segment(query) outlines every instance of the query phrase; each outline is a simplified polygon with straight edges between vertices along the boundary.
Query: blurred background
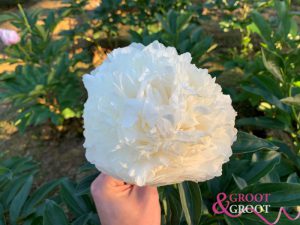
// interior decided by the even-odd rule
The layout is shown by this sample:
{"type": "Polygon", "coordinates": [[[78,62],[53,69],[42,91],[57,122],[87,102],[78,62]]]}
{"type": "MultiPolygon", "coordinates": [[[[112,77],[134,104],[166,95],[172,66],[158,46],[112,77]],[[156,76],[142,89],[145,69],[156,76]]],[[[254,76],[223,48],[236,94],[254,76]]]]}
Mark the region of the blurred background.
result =
{"type": "MultiPolygon", "coordinates": [[[[281,148],[286,155],[286,175],[296,171],[295,179],[299,179],[297,174],[299,170],[300,128],[300,40],[299,32],[300,14],[300,0],[193,0],[63,0],[59,1],[39,0],[0,0],[0,43],[0,151],[1,161],[0,174],[15,173],[35,174],[34,187],[62,177],[67,177],[72,180],[85,179],[82,183],[82,192],[86,191],[90,182],[95,176],[86,177],[85,172],[92,166],[85,163],[83,144],[82,112],[84,103],[87,96],[81,80],[82,75],[89,72],[105,60],[107,53],[118,47],[126,46],[132,42],[148,44],[156,39],[168,46],[175,46],[179,53],[190,52],[193,58],[193,63],[202,68],[208,68],[210,73],[223,88],[223,92],[231,96],[234,108],[238,113],[237,128],[261,138],[269,140],[281,148]],[[15,31],[20,39],[8,43],[6,39],[12,38],[12,33],[4,35],[8,31],[15,31]]],[[[70,190],[75,187],[68,183],[65,190],[70,190]]],[[[7,206],[12,202],[7,199],[7,206]]]]}

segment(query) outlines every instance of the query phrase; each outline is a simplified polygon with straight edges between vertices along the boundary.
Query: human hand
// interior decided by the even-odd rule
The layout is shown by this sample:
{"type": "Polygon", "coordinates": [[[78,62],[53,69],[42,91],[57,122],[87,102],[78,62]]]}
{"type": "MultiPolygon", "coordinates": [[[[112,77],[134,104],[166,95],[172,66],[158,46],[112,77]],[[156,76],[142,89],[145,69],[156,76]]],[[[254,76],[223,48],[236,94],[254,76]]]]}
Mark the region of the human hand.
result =
{"type": "Polygon", "coordinates": [[[91,191],[97,210],[102,225],[160,225],[161,219],[161,215],[158,192],[156,187],[144,186],[146,187],[140,187],[135,185],[127,184],[110,176],[101,173],[93,182],[91,186],[91,191]]]}

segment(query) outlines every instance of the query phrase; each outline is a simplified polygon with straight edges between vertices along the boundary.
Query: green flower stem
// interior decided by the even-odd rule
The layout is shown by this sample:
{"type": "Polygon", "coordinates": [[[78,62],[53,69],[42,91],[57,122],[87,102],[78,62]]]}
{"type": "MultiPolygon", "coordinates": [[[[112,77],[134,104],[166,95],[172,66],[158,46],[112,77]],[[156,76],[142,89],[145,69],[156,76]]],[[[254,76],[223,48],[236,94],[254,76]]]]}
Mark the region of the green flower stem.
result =
{"type": "Polygon", "coordinates": [[[18,4],[18,7],[23,18],[26,26],[30,32],[31,34],[32,32],[32,30],[27,18],[27,17],[24,11],[22,6],[20,5],[22,4],[18,4]]]}
{"type": "MultiPolygon", "coordinates": [[[[299,140],[297,134],[300,128],[299,129],[300,123],[299,118],[298,118],[295,106],[291,105],[293,116],[296,122],[296,135],[295,139],[297,147],[299,146],[299,140]]],[[[289,86],[288,96],[291,97],[292,97],[292,85],[291,83],[289,86]]],[[[292,83],[293,83],[293,78],[291,82],[292,83]]]]}

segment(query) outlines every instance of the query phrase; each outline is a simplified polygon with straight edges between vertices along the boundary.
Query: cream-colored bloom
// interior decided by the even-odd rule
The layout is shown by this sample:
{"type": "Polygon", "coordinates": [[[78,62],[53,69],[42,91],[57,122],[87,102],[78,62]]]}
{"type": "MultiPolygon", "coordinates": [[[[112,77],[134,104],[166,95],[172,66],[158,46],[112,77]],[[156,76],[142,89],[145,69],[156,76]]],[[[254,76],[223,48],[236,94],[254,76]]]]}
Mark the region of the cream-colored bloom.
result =
{"type": "Polygon", "coordinates": [[[232,107],[230,97],[223,94],[221,88],[209,74],[206,69],[199,69],[191,63],[191,56],[188,52],[179,56],[174,47],[166,47],[156,41],[146,46],[134,43],[127,47],[116,49],[110,53],[104,63],[89,74],[84,76],[83,80],[88,93],[88,98],[84,108],[84,129],[86,155],[87,159],[101,171],[115,177],[140,186],[147,185],[163,185],[181,182],[186,180],[203,181],[222,175],[222,164],[228,161],[232,153],[231,146],[236,139],[237,131],[234,127],[236,113],[232,107]]]}

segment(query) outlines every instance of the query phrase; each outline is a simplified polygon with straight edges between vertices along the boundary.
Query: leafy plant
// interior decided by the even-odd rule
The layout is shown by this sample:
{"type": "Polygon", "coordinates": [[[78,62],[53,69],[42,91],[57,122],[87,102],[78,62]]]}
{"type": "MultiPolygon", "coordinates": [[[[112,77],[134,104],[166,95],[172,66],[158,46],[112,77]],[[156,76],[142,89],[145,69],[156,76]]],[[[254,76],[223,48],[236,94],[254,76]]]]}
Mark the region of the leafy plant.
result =
{"type": "MultiPolygon", "coordinates": [[[[94,172],[90,173],[77,183],[72,182],[67,178],[63,178],[47,182],[38,188],[34,187],[34,176],[38,171],[38,167],[37,163],[28,158],[13,157],[5,160],[1,157],[0,164],[0,224],[40,224],[51,225],[55,224],[60,225],[70,224],[75,225],[96,225],[100,224],[97,214],[89,193],[89,188],[90,184],[97,174],[94,172]]],[[[85,172],[92,169],[94,167],[86,166],[85,172]]]]}
{"type": "Polygon", "coordinates": [[[209,23],[210,24],[218,23],[220,28],[223,32],[219,39],[222,49],[219,50],[226,53],[224,54],[220,54],[219,57],[224,57],[229,60],[236,56],[246,57],[250,56],[255,53],[256,49],[255,39],[252,32],[252,22],[249,16],[252,10],[262,10],[269,7],[274,0],[206,0],[203,4],[207,12],[206,12],[209,23]],[[229,45],[234,49],[228,49],[228,47],[223,45],[229,45]],[[226,40],[229,36],[230,40],[226,40]],[[228,52],[230,55],[229,57],[228,52]]]}
{"type": "MultiPolygon", "coordinates": [[[[238,132],[238,139],[233,146],[233,155],[228,163],[223,166],[223,175],[203,183],[185,182],[181,184],[164,187],[160,189],[160,194],[163,212],[163,224],[186,224],[190,225],[199,224],[211,224],[223,221],[229,225],[240,222],[248,225],[251,220],[253,225],[262,223],[260,218],[245,213],[242,217],[233,219],[223,215],[215,215],[212,210],[212,206],[216,201],[216,197],[218,193],[224,192],[228,194],[233,193],[271,193],[271,197],[269,203],[272,206],[297,206],[300,201],[300,196],[295,195],[295,198],[290,198],[289,194],[294,193],[298,193],[300,186],[299,184],[290,183],[290,181],[295,174],[294,171],[299,171],[299,162],[295,164],[276,146],[271,142],[243,132],[238,132]],[[280,190],[280,193],[276,193],[280,190]]],[[[275,208],[268,216],[269,221],[274,221],[277,215],[275,208]]],[[[297,222],[293,222],[282,218],[281,222],[289,222],[292,224],[297,224],[297,222]]]]}
{"type": "Polygon", "coordinates": [[[10,13],[1,15],[0,20],[8,20],[19,29],[21,30],[21,42],[16,45],[10,46],[5,49],[6,58],[2,59],[0,63],[11,63],[16,67],[15,71],[2,73],[0,79],[0,86],[3,91],[0,96],[1,101],[11,102],[13,107],[17,110],[15,121],[20,130],[24,131],[27,126],[50,122],[56,125],[62,125],[65,119],[80,117],[82,109],[83,91],[80,76],[84,73],[82,68],[78,67],[78,62],[85,62],[89,60],[89,56],[84,50],[79,53],[72,52],[72,43],[66,38],[55,34],[55,30],[59,22],[62,18],[52,11],[44,17],[40,11],[25,12],[20,5],[20,13],[10,13]]]}
{"type": "Polygon", "coordinates": [[[193,58],[193,62],[199,66],[204,64],[208,59],[205,54],[217,46],[212,44],[212,38],[205,35],[203,30],[196,18],[194,22],[192,18],[196,15],[191,11],[181,12],[175,11],[171,9],[165,15],[157,14],[156,16],[158,20],[161,25],[161,29],[156,32],[151,33],[149,30],[143,30],[142,34],[132,30],[130,31],[133,41],[138,42],[145,44],[148,44],[155,40],[158,40],[166,45],[175,47],[178,51],[180,53],[190,52],[193,58]]]}
{"type": "Polygon", "coordinates": [[[76,19],[78,22],[74,29],[67,32],[70,36],[75,35],[79,36],[93,45],[99,45],[107,49],[112,49],[129,44],[132,40],[128,36],[128,29],[136,31],[151,30],[156,30],[159,22],[156,16],[158,14],[166,14],[168,10],[172,9],[177,11],[184,10],[194,11],[199,8],[185,0],[179,1],[169,0],[165,1],[157,0],[153,1],[143,0],[128,0],[124,1],[116,0],[105,0],[101,2],[101,4],[94,9],[87,11],[83,9],[87,2],[86,0],[77,1],[71,0],[65,0],[69,5],[62,10],[66,14],[76,19]]]}
{"type": "Polygon", "coordinates": [[[257,70],[250,73],[242,87],[246,91],[252,94],[250,98],[254,106],[257,106],[260,111],[263,111],[264,115],[259,117],[249,118],[242,118],[236,123],[241,126],[254,126],[262,128],[277,129],[287,132],[293,140],[295,149],[299,149],[300,145],[299,141],[300,135],[300,121],[299,98],[300,89],[299,66],[300,53],[299,48],[300,41],[298,27],[294,19],[290,10],[290,5],[289,1],[275,1],[275,8],[277,12],[277,18],[273,26],[267,21],[264,18],[261,14],[256,11],[252,11],[252,17],[254,30],[261,38],[261,43],[262,47],[261,54],[256,56],[263,62],[257,70]]]}
{"type": "MultiPolygon", "coordinates": [[[[223,192],[230,194],[238,192],[245,193],[271,193],[269,204],[275,207],[284,206],[297,206],[300,202],[300,186],[296,181],[300,179],[295,172],[299,172],[299,165],[291,161],[284,152],[271,142],[243,132],[239,132],[238,139],[233,146],[233,155],[228,163],[223,166],[223,175],[203,183],[185,182],[180,184],[164,186],[159,188],[163,225],[183,225],[208,224],[224,221],[229,225],[234,224],[234,220],[229,218],[225,215],[214,215],[212,207],[218,193],[223,192]]],[[[0,217],[2,224],[47,224],[98,225],[99,221],[90,193],[90,184],[98,174],[89,163],[81,167],[80,171],[85,174],[82,179],[77,182],[72,181],[67,178],[62,178],[48,182],[39,187],[35,187],[34,178],[38,171],[38,164],[28,158],[14,157],[5,160],[2,155],[0,162],[0,217]]],[[[260,219],[248,214],[236,220],[246,221],[252,220],[259,224],[260,219]]],[[[270,214],[271,218],[276,217],[276,208],[272,209],[270,214]]]]}

